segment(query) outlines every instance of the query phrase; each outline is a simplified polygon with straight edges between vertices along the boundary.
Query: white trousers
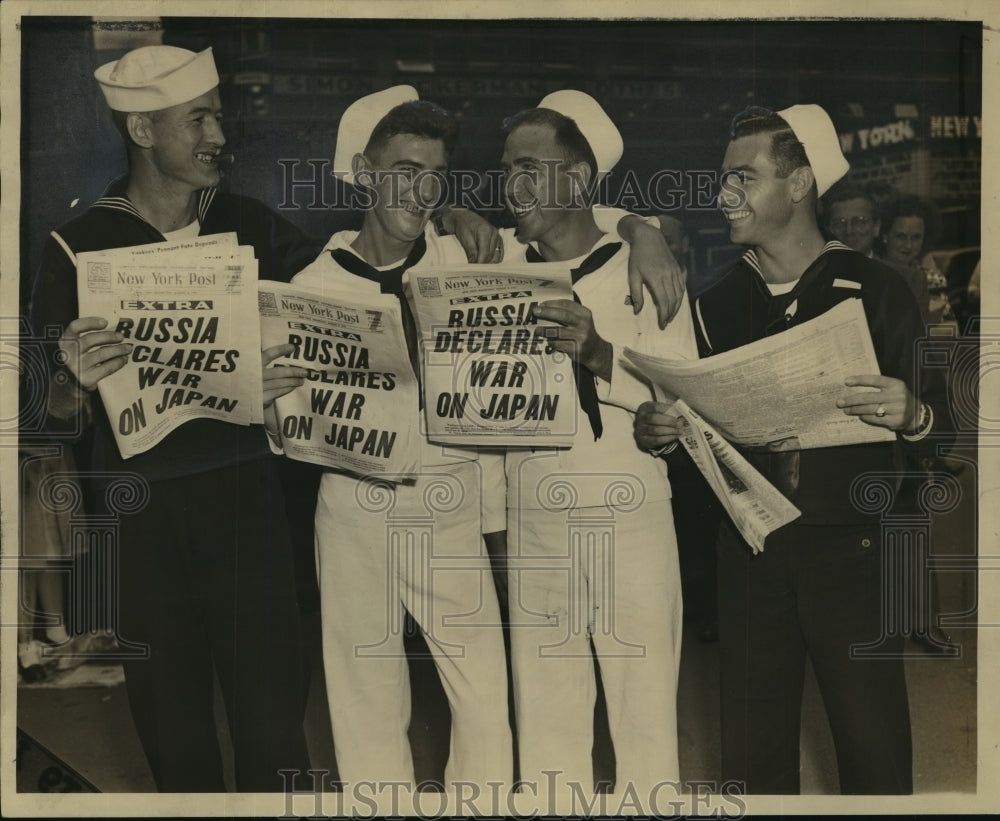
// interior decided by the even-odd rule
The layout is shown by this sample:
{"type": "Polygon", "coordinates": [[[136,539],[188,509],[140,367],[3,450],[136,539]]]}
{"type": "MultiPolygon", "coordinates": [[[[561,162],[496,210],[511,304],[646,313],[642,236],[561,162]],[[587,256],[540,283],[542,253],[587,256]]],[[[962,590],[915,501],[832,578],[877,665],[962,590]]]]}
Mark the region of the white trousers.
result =
{"type": "Polygon", "coordinates": [[[409,676],[403,641],[404,606],[420,625],[438,669],[451,709],[451,745],[445,781],[512,782],[512,740],[508,721],[506,669],[499,611],[489,563],[481,538],[479,466],[472,462],[427,469],[414,486],[392,485],[327,472],[322,479],[316,514],[317,569],[321,595],[323,658],[338,768],[342,781],[414,781],[413,761],[407,733],[411,712],[409,676]]]}
{"type": "Polygon", "coordinates": [[[508,541],[511,638],[521,780],[538,783],[538,793],[579,791],[586,796],[593,793],[592,747],[596,684],[592,640],[606,697],[611,736],[617,762],[616,795],[631,785],[644,801],[658,782],[679,780],[676,701],[682,626],[682,605],[677,548],[669,500],[644,503],[631,511],[618,507],[577,508],[568,510],[516,509],[508,511],[508,541]]]}

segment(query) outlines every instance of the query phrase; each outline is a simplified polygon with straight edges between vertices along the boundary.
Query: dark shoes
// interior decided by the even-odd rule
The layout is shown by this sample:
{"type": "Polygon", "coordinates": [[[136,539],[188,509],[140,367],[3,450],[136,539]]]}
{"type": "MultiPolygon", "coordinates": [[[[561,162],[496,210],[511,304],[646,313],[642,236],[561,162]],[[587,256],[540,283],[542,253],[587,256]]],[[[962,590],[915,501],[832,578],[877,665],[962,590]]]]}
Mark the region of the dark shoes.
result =
{"type": "Polygon", "coordinates": [[[44,659],[42,653],[42,643],[33,639],[26,642],[19,642],[17,651],[18,663],[18,669],[21,680],[30,684],[38,683],[48,678],[52,663],[52,659],[44,659]]]}

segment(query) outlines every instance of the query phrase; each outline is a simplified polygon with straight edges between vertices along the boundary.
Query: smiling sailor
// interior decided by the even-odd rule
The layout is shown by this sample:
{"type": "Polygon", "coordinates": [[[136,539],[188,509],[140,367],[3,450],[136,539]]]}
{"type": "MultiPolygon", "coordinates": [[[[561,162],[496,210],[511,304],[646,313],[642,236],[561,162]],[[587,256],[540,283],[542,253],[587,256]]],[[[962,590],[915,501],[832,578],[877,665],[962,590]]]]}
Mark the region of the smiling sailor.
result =
{"type": "MultiPolygon", "coordinates": [[[[263,430],[199,418],[179,426],[152,449],[128,459],[127,470],[149,486],[147,505],[118,518],[120,598],[119,637],[148,647],[148,657],[125,662],[126,683],[134,722],[159,791],[212,792],[225,790],[213,708],[213,668],[221,685],[235,757],[235,778],[238,791],[280,791],[284,784],[279,769],[305,769],[310,765],[302,725],[305,688],[292,560],[281,493],[263,430]]],[[[65,365],[53,358],[48,404],[51,418],[94,425],[93,478],[124,470],[96,385],[141,352],[99,317],[79,317],[75,264],[77,253],[234,231],[241,245],[253,245],[262,273],[285,279],[316,252],[299,230],[255,200],[218,191],[220,154],[224,144],[218,74],[210,47],[198,53],[170,46],[146,46],[101,67],[94,72],[126,149],[129,169],[87,211],[49,235],[34,288],[32,317],[35,333],[57,326],[65,365]]],[[[98,485],[96,498],[105,500],[113,496],[98,485]]]]}

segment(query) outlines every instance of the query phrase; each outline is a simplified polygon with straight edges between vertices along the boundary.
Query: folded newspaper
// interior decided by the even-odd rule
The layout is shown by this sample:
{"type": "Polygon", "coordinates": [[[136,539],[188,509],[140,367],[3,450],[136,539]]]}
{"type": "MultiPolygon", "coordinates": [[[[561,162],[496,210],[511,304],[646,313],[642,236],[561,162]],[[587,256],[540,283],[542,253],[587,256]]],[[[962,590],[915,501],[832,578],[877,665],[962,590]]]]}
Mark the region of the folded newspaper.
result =
{"type": "Polygon", "coordinates": [[[850,390],[844,383],[846,377],[880,373],[861,300],[849,298],[815,319],[776,335],[703,360],[665,360],[626,348],[625,355],[649,378],[659,401],[672,402],[672,411],[680,420],[682,443],[755,553],[762,551],[767,534],[800,516],[800,511],[743,458],[730,443],[781,450],[802,449],[894,440],[896,434],[844,413],[835,403],[850,390]]]}
{"type": "Polygon", "coordinates": [[[578,423],[578,401],[571,357],[551,348],[546,335],[554,324],[536,318],[531,308],[539,302],[552,299],[572,299],[571,272],[566,266],[553,263],[505,263],[496,265],[462,265],[411,268],[404,283],[421,335],[426,432],[430,441],[453,445],[523,446],[570,446],[578,423]]]}
{"type": "Polygon", "coordinates": [[[785,450],[813,448],[895,440],[895,432],[868,424],[837,407],[836,402],[850,391],[872,390],[865,387],[847,388],[843,382],[849,376],[880,373],[861,299],[848,299],[816,318],[778,334],[702,360],[665,360],[626,348],[625,354],[661,392],[672,398],[681,398],[729,440],[740,445],[785,450]]]}
{"type": "Polygon", "coordinates": [[[126,366],[99,381],[99,390],[123,459],[149,450],[184,422],[201,416],[242,425],[262,422],[260,337],[256,323],[244,321],[256,312],[257,263],[252,247],[239,246],[236,234],[229,233],[77,254],[79,316],[101,316],[133,346],[126,366]]]}
{"type": "Polygon", "coordinates": [[[767,535],[801,515],[800,511],[792,504],[740,455],[741,454],[680,399],[672,405],[672,412],[679,417],[681,430],[680,440],[726,510],[736,527],[752,548],[754,553],[762,552],[767,535]]]}
{"type": "Polygon", "coordinates": [[[398,301],[394,296],[317,292],[304,287],[262,280],[259,284],[260,331],[263,349],[290,342],[295,348],[291,356],[275,360],[274,365],[293,364],[308,368],[311,374],[304,385],[275,400],[280,447],[288,457],[359,475],[379,475],[389,481],[401,481],[414,475],[418,465],[419,421],[417,381],[410,363],[398,301]]]}

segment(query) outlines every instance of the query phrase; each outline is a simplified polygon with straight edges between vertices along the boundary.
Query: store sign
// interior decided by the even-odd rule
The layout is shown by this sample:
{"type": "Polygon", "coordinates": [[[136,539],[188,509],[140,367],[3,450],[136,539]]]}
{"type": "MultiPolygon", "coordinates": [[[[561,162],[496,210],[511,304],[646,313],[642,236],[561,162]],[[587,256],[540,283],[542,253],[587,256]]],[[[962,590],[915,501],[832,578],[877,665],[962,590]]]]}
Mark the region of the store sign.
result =
{"type": "Polygon", "coordinates": [[[982,118],[978,116],[931,116],[930,122],[929,136],[933,139],[964,139],[969,138],[982,139],[982,118]]]}
{"type": "Polygon", "coordinates": [[[369,79],[361,79],[351,76],[322,75],[312,74],[280,74],[274,76],[274,92],[278,95],[327,95],[349,97],[362,97],[375,91],[373,82],[369,79]]]}
{"type": "Polygon", "coordinates": [[[859,129],[855,131],[839,134],[842,151],[846,154],[856,150],[863,151],[888,146],[893,146],[910,142],[916,139],[916,134],[911,121],[907,119],[903,119],[891,123],[859,129]]]}
{"type": "MultiPolygon", "coordinates": [[[[521,97],[532,99],[539,98],[555,88],[538,77],[480,77],[414,76],[410,73],[405,80],[415,86],[422,97],[436,99],[457,97],[498,98],[521,97]]],[[[362,79],[349,75],[304,74],[279,74],[274,76],[274,92],[278,95],[320,95],[358,98],[375,90],[373,83],[369,78],[362,79]]],[[[679,83],[674,82],[636,79],[584,82],[580,88],[599,98],[641,100],[677,100],[681,94],[679,83]]],[[[237,83],[241,84],[242,75],[238,75],[237,83]]]]}
{"type": "Polygon", "coordinates": [[[891,147],[915,141],[920,136],[926,135],[931,139],[982,139],[982,119],[980,115],[971,116],[930,116],[922,131],[918,133],[913,119],[903,119],[893,122],[839,134],[842,151],[846,154],[880,148],[891,147]]]}

